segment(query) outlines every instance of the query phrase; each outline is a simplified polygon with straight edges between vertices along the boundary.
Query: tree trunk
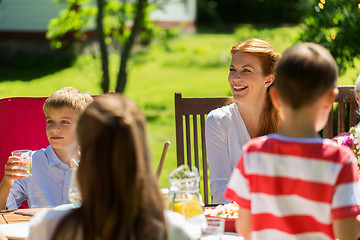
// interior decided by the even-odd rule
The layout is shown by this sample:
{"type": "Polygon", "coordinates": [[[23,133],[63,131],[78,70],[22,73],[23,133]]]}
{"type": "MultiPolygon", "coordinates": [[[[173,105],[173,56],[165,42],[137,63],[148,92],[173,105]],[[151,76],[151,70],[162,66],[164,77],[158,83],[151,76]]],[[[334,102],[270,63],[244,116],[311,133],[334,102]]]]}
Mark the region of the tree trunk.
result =
{"type": "Polygon", "coordinates": [[[147,0],[137,0],[137,8],[136,13],[130,35],[126,42],[125,43],[120,54],[121,56],[119,71],[118,75],[117,80],[116,92],[123,93],[124,93],[125,88],[127,80],[127,63],[130,57],[131,51],[133,46],[135,42],[135,39],[138,33],[145,14],[144,14],[147,4],[147,0]]]}
{"type": "Polygon", "coordinates": [[[103,30],[103,10],[105,3],[106,0],[97,0],[98,7],[97,22],[97,36],[100,47],[101,55],[102,67],[102,71],[103,75],[102,76],[101,87],[104,93],[110,92],[109,91],[109,81],[110,83],[109,76],[109,68],[108,57],[108,53],[103,30]]]}

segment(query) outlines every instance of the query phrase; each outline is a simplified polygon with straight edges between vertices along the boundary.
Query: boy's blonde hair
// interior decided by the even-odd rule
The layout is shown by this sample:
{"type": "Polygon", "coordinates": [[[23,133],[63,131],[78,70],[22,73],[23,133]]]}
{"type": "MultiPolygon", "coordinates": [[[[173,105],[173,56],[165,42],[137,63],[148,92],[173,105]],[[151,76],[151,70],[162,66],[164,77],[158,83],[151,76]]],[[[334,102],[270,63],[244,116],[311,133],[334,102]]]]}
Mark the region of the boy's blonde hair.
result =
{"type": "Polygon", "coordinates": [[[58,109],[64,107],[68,107],[75,111],[75,113],[79,114],[81,112],[85,109],[85,107],[93,101],[92,97],[87,93],[79,91],[78,89],[71,87],[65,87],[53,93],[45,102],[43,108],[43,112],[46,114],[50,111],[54,109],[58,109]]]}

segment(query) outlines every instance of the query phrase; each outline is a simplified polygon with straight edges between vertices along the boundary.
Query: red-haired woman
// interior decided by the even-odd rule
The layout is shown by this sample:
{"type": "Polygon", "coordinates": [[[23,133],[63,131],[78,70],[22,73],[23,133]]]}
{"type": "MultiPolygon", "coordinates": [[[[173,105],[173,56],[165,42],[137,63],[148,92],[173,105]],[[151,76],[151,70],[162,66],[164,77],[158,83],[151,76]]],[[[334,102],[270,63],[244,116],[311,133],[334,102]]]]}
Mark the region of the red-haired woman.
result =
{"type": "Polygon", "coordinates": [[[230,66],[228,79],[233,98],[233,102],[226,106],[214,110],[209,113],[206,122],[206,142],[210,173],[210,182],[211,193],[213,197],[213,203],[225,203],[230,202],[223,197],[225,189],[242,151],[242,146],[252,138],[279,131],[281,121],[279,114],[272,104],[268,92],[274,81],[274,71],[277,63],[281,56],[270,44],[265,41],[258,39],[249,39],[234,45],[231,50],[232,60],[230,66]]]}

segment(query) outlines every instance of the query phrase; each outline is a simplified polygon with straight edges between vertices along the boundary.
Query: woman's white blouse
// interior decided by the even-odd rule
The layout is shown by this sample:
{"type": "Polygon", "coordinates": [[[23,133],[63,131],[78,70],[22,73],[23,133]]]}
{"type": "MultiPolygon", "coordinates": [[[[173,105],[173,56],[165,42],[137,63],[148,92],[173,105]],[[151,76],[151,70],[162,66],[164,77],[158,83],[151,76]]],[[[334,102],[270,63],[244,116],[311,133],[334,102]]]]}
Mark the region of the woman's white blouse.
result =
{"type": "Polygon", "coordinates": [[[225,189],[230,178],[232,172],[241,155],[243,145],[251,139],[244,122],[237,107],[236,102],[232,104],[211,111],[208,115],[206,122],[205,134],[206,138],[206,145],[210,174],[210,188],[213,199],[213,203],[221,204],[231,202],[223,197],[225,189]]]}

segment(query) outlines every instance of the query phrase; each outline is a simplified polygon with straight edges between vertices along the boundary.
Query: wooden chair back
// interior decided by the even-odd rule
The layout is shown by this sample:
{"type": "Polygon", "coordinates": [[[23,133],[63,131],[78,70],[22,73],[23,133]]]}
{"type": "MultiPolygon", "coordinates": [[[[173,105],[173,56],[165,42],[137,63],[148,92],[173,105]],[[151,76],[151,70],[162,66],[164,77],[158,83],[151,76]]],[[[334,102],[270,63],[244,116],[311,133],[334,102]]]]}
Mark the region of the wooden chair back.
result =
{"type": "MultiPolygon", "coordinates": [[[[191,98],[183,98],[181,93],[175,92],[175,113],[176,135],[177,167],[183,164],[197,167],[201,177],[202,194],[205,205],[211,204],[211,194],[209,190],[208,166],[206,150],[205,133],[205,122],[207,114],[212,110],[225,105],[230,99],[230,97],[191,98]]],[[[328,122],[322,133],[324,138],[330,138],[334,137],[334,126],[337,134],[346,131],[357,123],[356,118],[356,110],[357,104],[354,95],[353,86],[339,86],[339,94],[334,104],[334,108],[330,113],[328,122]],[[334,109],[338,107],[338,113],[334,122],[334,109]],[[337,126],[333,125],[337,120],[337,126]]]]}
{"type": "Polygon", "coordinates": [[[333,110],[330,112],[329,117],[327,124],[323,130],[323,135],[322,133],[323,138],[332,138],[338,135],[343,132],[348,132],[349,128],[357,124],[357,113],[356,115],[357,103],[354,94],[354,86],[342,85],[338,86],[339,94],[335,100],[333,110]],[[337,107],[337,115],[334,116],[334,111],[337,107]]]}
{"type": "Polygon", "coordinates": [[[205,137],[205,122],[207,114],[212,110],[225,105],[229,101],[230,97],[198,98],[183,98],[181,93],[176,92],[175,95],[175,112],[176,134],[177,156],[177,166],[184,164],[191,166],[195,166],[198,168],[201,178],[202,194],[205,205],[209,205],[211,197],[209,189],[208,170],[205,137]]]}

